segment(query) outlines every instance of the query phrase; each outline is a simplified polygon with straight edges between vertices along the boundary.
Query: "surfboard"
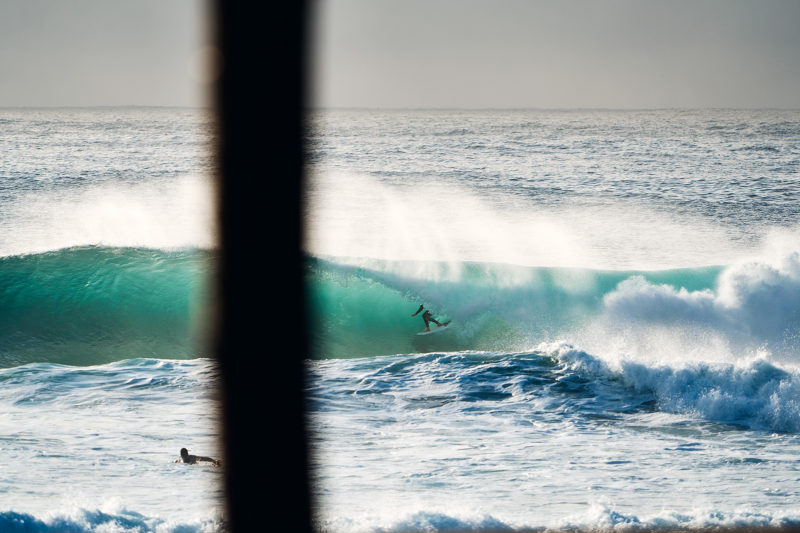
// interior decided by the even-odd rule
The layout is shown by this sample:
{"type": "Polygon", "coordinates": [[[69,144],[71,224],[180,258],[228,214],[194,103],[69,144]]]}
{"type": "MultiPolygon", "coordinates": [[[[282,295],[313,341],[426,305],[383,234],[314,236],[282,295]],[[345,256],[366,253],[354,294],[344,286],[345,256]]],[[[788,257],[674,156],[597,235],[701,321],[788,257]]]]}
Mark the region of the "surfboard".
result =
{"type": "Polygon", "coordinates": [[[451,321],[448,321],[444,323],[443,322],[442,326],[438,326],[434,328],[429,331],[425,331],[417,333],[417,335],[428,335],[440,332],[446,328],[450,322],[451,321]]]}

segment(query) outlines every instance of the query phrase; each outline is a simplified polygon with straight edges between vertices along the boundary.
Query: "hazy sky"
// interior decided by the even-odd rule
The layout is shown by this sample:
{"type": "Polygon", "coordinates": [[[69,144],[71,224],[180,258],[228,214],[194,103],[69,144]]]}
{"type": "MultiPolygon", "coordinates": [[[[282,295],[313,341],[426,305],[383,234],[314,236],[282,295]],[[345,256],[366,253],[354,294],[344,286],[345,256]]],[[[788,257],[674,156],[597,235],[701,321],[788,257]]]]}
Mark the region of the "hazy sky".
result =
{"type": "MultiPolygon", "coordinates": [[[[320,106],[407,107],[800,107],[800,0],[315,0],[310,3],[311,104],[320,106]]],[[[206,87],[196,81],[197,59],[210,34],[206,26],[210,21],[206,0],[1,0],[0,5],[0,106],[39,105],[203,105],[206,87]]],[[[254,67],[269,68],[269,53],[254,53],[254,67]]]]}
{"type": "Polygon", "coordinates": [[[624,108],[675,107],[800,107],[800,1],[792,0],[365,0],[321,0],[313,3],[313,106],[416,107],[601,107],[624,108]]]}
{"type": "Polygon", "coordinates": [[[197,53],[208,40],[206,2],[196,0],[0,0],[0,106],[148,105],[204,105],[204,86],[193,79],[197,53]]]}

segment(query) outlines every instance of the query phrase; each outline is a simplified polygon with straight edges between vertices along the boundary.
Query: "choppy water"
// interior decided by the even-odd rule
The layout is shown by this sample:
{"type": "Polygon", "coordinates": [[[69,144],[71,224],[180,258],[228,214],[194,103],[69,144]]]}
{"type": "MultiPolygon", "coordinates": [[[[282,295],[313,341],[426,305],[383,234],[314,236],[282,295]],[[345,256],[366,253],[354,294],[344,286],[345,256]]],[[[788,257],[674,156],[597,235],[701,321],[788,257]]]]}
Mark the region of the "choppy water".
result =
{"type": "Polygon", "coordinates": [[[623,111],[396,111],[334,110],[309,117],[305,252],[312,356],[307,363],[316,527],[323,531],[364,531],[753,526],[800,526],[797,486],[800,479],[800,202],[800,112],[779,110],[623,111]],[[443,331],[421,338],[422,319],[411,316],[420,304],[452,323],[443,331]]]}
{"type": "Polygon", "coordinates": [[[209,293],[216,260],[211,179],[211,117],[199,110],[159,108],[0,109],[0,411],[0,450],[4,459],[0,496],[0,531],[225,531],[222,468],[173,463],[182,447],[197,455],[220,456],[219,374],[208,345],[209,293]]]}

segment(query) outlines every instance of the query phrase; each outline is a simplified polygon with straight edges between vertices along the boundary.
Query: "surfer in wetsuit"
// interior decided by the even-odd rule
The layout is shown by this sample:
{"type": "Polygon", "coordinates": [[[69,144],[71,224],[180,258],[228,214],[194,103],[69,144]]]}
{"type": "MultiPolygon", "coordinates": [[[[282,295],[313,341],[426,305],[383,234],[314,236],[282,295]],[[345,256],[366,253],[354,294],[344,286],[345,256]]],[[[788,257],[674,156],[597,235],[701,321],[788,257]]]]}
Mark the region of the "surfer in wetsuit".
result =
{"type": "Polygon", "coordinates": [[[188,464],[195,464],[198,462],[203,461],[210,462],[214,464],[214,466],[220,466],[220,461],[209,457],[193,455],[189,455],[187,448],[181,448],[180,453],[181,457],[174,462],[180,462],[188,464]]]}
{"type": "MultiPolygon", "coordinates": [[[[444,325],[435,320],[429,310],[425,310],[422,316],[426,326],[425,332],[430,331],[429,323],[432,322],[439,326],[444,325]]],[[[423,310],[424,306],[420,305],[419,309],[411,316],[413,317],[420,313],[423,310]]]]}

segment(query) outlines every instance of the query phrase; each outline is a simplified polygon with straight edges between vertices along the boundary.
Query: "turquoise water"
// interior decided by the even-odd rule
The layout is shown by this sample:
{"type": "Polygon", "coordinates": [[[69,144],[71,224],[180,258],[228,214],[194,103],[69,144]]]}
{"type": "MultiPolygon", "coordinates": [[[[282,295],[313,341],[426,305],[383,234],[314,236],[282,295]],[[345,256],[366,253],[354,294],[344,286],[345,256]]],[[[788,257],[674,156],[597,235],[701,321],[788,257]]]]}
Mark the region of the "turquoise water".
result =
{"type": "MultiPolygon", "coordinates": [[[[549,111],[392,111],[338,110],[309,115],[303,273],[307,290],[310,351],[306,361],[314,523],[319,531],[630,529],[645,527],[796,526],[800,417],[800,211],[796,176],[800,163],[800,112],[779,110],[549,111]],[[452,323],[440,334],[421,337],[420,304],[452,323]]],[[[185,109],[106,108],[5,110],[0,111],[0,210],[0,369],[4,465],[0,523],[44,531],[224,531],[220,469],[173,463],[181,446],[202,455],[219,456],[218,370],[209,356],[209,281],[215,271],[210,118],[185,109]]]]}
{"type": "Polygon", "coordinates": [[[102,364],[142,355],[168,356],[178,358],[209,357],[208,340],[198,326],[209,321],[211,304],[207,288],[212,280],[214,255],[206,250],[166,251],[135,248],[80,247],[36,254],[0,258],[0,366],[8,367],[31,362],[46,362],[76,365],[102,364]]]}
{"type": "Polygon", "coordinates": [[[306,364],[315,526],[321,531],[584,530],[800,526],[797,486],[800,479],[800,209],[797,173],[800,163],[800,112],[775,110],[544,111],[426,111],[328,110],[309,116],[304,252],[311,354],[306,364]],[[451,325],[435,335],[418,336],[425,326],[416,311],[420,304],[451,325]]]}
{"type": "Polygon", "coordinates": [[[548,337],[558,337],[588,325],[604,312],[604,298],[614,293],[624,280],[639,279],[656,286],[682,287],[693,292],[714,289],[721,267],[712,267],[663,271],[596,271],[587,269],[524,267],[498,264],[466,263],[456,265],[443,263],[382,262],[372,268],[358,268],[311,257],[306,263],[306,286],[309,294],[310,334],[313,356],[319,358],[363,356],[436,351],[519,349],[548,337]],[[410,317],[420,303],[437,310],[440,321],[452,320],[452,328],[433,337],[421,338],[415,335],[425,326],[419,315],[415,320],[410,317]],[[435,277],[415,277],[411,272],[436,271],[435,277]]]}
{"type": "Polygon", "coordinates": [[[141,531],[226,531],[221,468],[195,467],[174,462],[183,446],[195,454],[220,457],[219,371],[211,354],[212,284],[218,256],[214,248],[212,166],[209,144],[213,140],[210,116],[199,110],[163,108],[0,109],[0,384],[0,447],[5,458],[0,489],[0,531],[141,531]]]}

